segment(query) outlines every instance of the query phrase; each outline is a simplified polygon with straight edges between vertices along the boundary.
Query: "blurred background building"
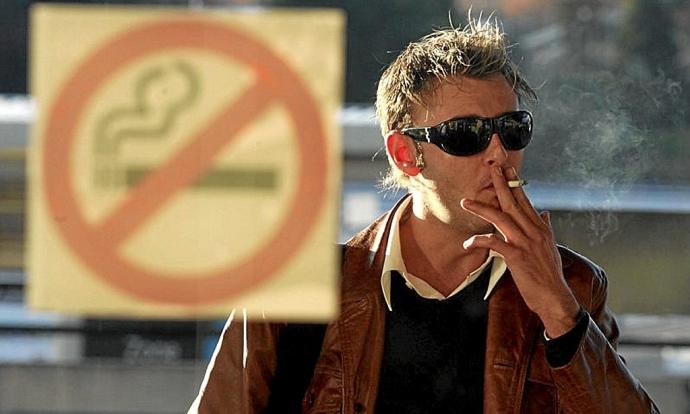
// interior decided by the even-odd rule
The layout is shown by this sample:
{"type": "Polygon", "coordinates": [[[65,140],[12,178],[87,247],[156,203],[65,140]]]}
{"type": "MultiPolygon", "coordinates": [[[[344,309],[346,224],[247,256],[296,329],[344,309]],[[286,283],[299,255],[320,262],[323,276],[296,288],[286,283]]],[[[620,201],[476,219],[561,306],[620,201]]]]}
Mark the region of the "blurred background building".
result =
{"type": "MultiPolygon", "coordinates": [[[[82,1],[69,3],[161,5],[200,8],[333,7],[347,11],[346,103],[339,115],[344,141],[344,174],[341,222],[341,242],[393,204],[397,195],[378,191],[376,185],[388,165],[372,109],[377,80],[384,65],[408,43],[438,27],[463,24],[468,9],[496,11],[514,44],[513,54],[541,98],[531,109],[536,117],[536,136],[527,154],[523,175],[530,179],[528,191],[538,208],[552,210],[558,240],[602,264],[610,279],[610,305],[619,316],[622,332],[620,350],[665,413],[690,413],[690,118],[690,0],[434,0],[424,1],[319,0],[191,1],[82,1]]],[[[0,3],[0,413],[169,413],[185,411],[197,390],[223,321],[150,321],[86,319],[32,312],[23,305],[24,271],[25,153],[37,105],[27,93],[27,48],[28,10],[34,1],[14,0],[0,3]]]]}

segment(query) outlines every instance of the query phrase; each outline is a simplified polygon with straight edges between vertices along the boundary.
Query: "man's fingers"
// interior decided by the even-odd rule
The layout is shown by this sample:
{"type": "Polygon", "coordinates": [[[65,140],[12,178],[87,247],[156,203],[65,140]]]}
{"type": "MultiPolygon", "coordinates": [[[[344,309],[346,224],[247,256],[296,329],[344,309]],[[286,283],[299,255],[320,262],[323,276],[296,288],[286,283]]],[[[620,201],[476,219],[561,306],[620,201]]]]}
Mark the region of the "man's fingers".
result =
{"type": "MultiPolygon", "coordinates": [[[[519,186],[515,188],[509,189],[520,207],[527,217],[534,223],[538,225],[543,225],[544,222],[540,220],[540,216],[526,195],[522,187],[519,186]]],[[[505,175],[508,180],[518,180],[519,177],[515,168],[511,167],[505,170],[505,175]]]]}
{"type": "Polygon", "coordinates": [[[553,229],[551,221],[551,216],[549,211],[542,211],[539,215],[539,216],[543,221],[551,232],[553,235],[553,229]]]}
{"type": "MultiPolygon", "coordinates": [[[[512,218],[517,223],[524,233],[531,237],[537,236],[533,225],[535,224],[528,216],[525,211],[525,207],[517,200],[507,183],[506,178],[501,167],[496,166],[492,170],[492,178],[494,187],[502,210],[512,218]]],[[[522,188],[517,189],[521,191],[522,188]]]]}
{"type": "Polygon", "coordinates": [[[513,220],[510,216],[503,212],[483,203],[477,201],[466,199],[462,199],[461,205],[464,209],[490,223],[501,233],[508,242],[523,242],[526,240],[523,232],[513,220]]]}
{"type": "MultiPolygon", "coordinates": [[[[519,204],[525,208],[525,213],[531,213],[529,214],[533,219],[539,220],[539,214],[532,204],[528,197],[527,197],[523,187],[521,186],[510,189],[519,204]]],[[[514,167],[510,167],[505,170],[505,174],[508,180],[518,180],[520,179],[517,173],[517,171],[514,167]]]]}
{"type": "Polygon", "coordinates": [[[551,224],[550,217],[550,213],[547,211],[542,211],[539,215],[542,220],[550,226],[551,224]]]}

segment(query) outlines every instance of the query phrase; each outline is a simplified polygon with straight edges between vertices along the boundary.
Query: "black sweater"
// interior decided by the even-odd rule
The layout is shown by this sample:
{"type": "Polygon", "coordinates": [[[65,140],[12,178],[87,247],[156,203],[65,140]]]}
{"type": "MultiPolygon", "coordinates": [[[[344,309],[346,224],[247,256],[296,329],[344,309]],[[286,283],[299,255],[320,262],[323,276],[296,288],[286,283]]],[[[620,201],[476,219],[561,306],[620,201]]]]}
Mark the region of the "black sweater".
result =
{"type": "MultiPolygon", "coordinates": [[[[456,295],[443,301],[422,298],[413,290],[405,286],[405,281],[399,273],[394,272],[391,279],[391,297],[393,312],[386,312],[385,340],[376,414],[451,413],[483,413],[483,373],[488,310],[488,302],[483,299],[487,289],[491,266],[487,267],[480,277],[456,295]]],[[[567,333],[546,343],[546,357],[552,368],[566,365],[576,353],[588,327],[589,315],[581,309],[575,326],[567,333]]]]}
{"type": "Polygon", "coordinates": [[[487,267],[480,277],[453,297],[442,301],[422,298],[414,290],[407,288],[401,275],[394,271],[391,280],[392,312],[386,313],[385,341],[376,413],[481,413],[483,401],[483,374],[488,302],[483,299],[487,289],[491,265],[487,267]]]}

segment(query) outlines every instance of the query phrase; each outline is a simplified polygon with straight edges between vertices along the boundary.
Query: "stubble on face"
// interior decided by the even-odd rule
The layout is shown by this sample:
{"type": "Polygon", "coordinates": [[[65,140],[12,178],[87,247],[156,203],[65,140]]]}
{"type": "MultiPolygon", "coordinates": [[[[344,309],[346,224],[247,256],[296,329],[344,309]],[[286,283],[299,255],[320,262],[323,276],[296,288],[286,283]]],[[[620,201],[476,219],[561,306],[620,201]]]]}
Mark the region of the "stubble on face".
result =
{"type": "MultiPolygon", "coordinates": [[[[506,151],[497,136],[494,136],[488,148],[481,153],[472,156],[460,157],[447,154],[433,144],[422,144],[426,167],[418,176],[412,177],[410,190],[413,195],[413,209],[416,216],[430,222],[438,222],[462,234],[476,234],[493,232],[493,225],[465,211],[459,204],[464,197],[476,200],[498,207],[498,201],[491,185],[491,167],[497,165],[503,167],[512,166],[519,170],[522,160],[522,151],[506,151]]],[[[425,105],[412,105],[411,115],[415,126],[432,126],[453,118],[468,116],[494,117],[506,112],[517,110],[517,98],[505,79],[500,74],[485,79],[455,78],[437,85],[425,97],[425,105]]]]}

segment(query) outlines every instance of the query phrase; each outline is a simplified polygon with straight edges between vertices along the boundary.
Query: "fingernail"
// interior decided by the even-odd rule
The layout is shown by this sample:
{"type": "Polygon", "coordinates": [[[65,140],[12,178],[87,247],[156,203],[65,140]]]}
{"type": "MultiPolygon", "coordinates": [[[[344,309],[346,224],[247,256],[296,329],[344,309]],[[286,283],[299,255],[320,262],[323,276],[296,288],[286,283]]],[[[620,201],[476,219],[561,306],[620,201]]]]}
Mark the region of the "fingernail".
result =
{"type": "Polygon", "coordinates": [[[495,172],[499,175],[503,175],[503,171],[502,171],[501,167],[497,166],[495,167],[494,168],[495,172]]]}
{"type": "Polygon", "coordinates": [[[465,240],[462,245],[464,246],[462,247],[466,250],[471,246],[472,242],[473,239],[471,238],[466,240],[465,240]]]}

